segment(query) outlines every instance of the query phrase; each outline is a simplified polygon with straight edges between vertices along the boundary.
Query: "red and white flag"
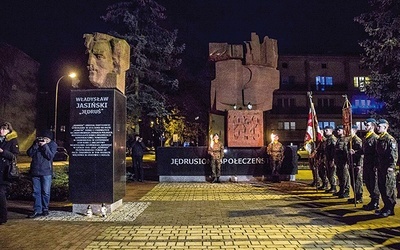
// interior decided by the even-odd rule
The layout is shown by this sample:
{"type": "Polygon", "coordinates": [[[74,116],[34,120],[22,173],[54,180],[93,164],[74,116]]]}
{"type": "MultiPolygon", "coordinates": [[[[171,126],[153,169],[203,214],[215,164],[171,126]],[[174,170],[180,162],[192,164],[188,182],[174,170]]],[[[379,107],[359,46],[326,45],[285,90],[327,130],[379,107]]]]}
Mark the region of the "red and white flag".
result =
{"type": "Polygon", "coordinates": [[[315,111],[311,108],[310,108],[308,116],[307,126],[306,135],[305,133],[304,143],[306,144],[312,142],[316,142],[322,141],[323,135],[323,133],[319,126],[317,118],[315,111]]]}

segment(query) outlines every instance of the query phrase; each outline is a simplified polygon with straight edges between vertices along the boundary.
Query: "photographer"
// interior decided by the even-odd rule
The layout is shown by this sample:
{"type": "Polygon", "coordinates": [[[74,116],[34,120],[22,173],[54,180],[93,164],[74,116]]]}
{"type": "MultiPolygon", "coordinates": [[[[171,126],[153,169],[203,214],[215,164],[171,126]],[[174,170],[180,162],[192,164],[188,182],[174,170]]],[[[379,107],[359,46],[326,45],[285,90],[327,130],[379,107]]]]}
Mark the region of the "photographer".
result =
{"type": "Polygon", "coordinates": [[[28,216],[28,218],[34,218],[38,216],[47,216],[49,213],[49,207],[51,186],[52,182],[53,166],[53,159],[57,151],[57,145],[52,139],[53,136],[51,131],[46,130],[39,134],[39,135],[27,152],[28,156],[32,158],[29,172],[32,178],[33,187],[34,209],[33,213],[28,216]]]}
{"type": "Polygon", "coordinates": [[[139,135],[135,135],[135,138],[132,144],[131,143],[132,161],[133,167],[136,180],[142,182],[144,179],[144,173],[142,164],[144,151],[146,147],[144,143],[141,141],[143,140],[139,135]]]}

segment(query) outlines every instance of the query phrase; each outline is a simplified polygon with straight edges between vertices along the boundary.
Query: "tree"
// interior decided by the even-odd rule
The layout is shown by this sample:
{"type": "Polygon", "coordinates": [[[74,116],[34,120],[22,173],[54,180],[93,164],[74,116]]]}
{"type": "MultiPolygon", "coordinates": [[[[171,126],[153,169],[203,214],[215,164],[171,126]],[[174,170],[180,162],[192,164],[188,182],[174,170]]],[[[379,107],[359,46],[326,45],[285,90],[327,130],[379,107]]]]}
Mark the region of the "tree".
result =
{"type": "Polygon", "coordinates": [[[365,50],[362,56],[362,65],[369,69],[371,73],[370,77],[370,81],[366,86],[366,93],[370,96],[384,103],[387,114],[385,118],[389,120],[394,135],[400,135],[400,109],[398,109],[400,101],[400,1],[396,0],[370,0],[371,12],[362,14],[354,20],[364,26],[365,31],[369,37],[360,43],[361,47],[365,50]]]}
{"type": "Polygon", "coordinates": [[[178,30],[170,31],[161,26],[162,21],[166,19],[165,8],[153,0],[131,0],[133,1],[122,2],[111,5],[107,9],[107,13],[101,18],[114,25],[110,35],[125,39],[131,45],[131,62],[130,69],[127,73],[126,89],[128,116],[128,120],[132,121],[138,125],[139,118],[143,115],[154,117],[166,117],[169,113],[166,106],[168,101],[165,91],[177,89],[179,83],[177,79],[171,76],[171,70],[179,66],[182,61],[177,57],[184,51],[185,45],[176,45],[177,36],[178,30]]]}

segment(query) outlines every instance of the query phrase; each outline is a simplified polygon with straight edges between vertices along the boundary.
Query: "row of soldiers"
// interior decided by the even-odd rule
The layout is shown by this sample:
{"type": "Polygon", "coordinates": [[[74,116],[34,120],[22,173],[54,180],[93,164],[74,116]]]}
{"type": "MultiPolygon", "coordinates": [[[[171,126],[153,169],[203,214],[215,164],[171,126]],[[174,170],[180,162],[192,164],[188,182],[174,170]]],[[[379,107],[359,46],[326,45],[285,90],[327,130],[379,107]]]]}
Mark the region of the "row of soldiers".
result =
{"type": "Polygon", "coordinates": [[[354,193],[354,198],[348,199],[348,202],[356,204],[363,203],[363,182],[365,184],[370,196],[371,200],[368,204],[363,205],[363,209],[369,211],[375,210],[375,214],[384,217],[394,215],[394,207],[396,203],[397,194],[396,185],[396,166],[398,158],[398,152],[397,143],[393,136],[388,133],[389,124],[387,120],[383,119],[376,120],[371,118],[364,121],[366,134],[362,139],[356,135],[358,126],[352,126],[350,136],[345,136],[345,132],[342,124],[336,127],[337,138],[333,133],[333,127],[329,126],[324,128],[324,136],[322,142],[318,143],[310,155],[310,164],[313,174],[313,182],[311,185],[318,187],[317,188],[340,198],[350,198],[350,185],[354,193]],[[384,204],[383,208],[379,210],[379,204],[380,196],[384,204]]]}

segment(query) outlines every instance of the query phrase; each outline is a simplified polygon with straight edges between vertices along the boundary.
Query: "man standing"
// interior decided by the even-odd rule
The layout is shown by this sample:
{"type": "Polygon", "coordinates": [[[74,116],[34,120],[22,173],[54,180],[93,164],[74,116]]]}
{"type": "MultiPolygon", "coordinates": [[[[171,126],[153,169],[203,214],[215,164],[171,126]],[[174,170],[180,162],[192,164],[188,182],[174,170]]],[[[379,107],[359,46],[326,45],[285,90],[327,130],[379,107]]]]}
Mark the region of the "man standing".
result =
{"type": "Polygon", "coordinates": [[[371,200],[368,204],[363,206],[363,209],[369,211],[379,209],[379,200],[380,196],[378,184],[377,165],[376,142],[377,144],[378,135],[374,131],[376,127],[376,119],[370,118],[364,122],[366,134],[363,140],[363,151],[364,155],[363,168],[363,178],[367,189],[370,195],[371,200]]]}
{"type": "Polygon", "coordinates": [[[334,160],[336,164],[337,170],[337,174],[339,182],[339,191],[333,194],[341,198],[349,198],[350,180],[348,165],[348,156],[347,143],[347,139],[344,134],[343,125],[338,125],[336,129],[338,138],[335,147],[335,155],[334,160]]]}
{"type": "Polygon", "coordinates": [[[353,125],[351,129],[351,136],[350,140],[348,144],[348,156],[349,168],[351,180],[351,185],[353,189],[354,193],[354,198],[348,199],[348,203],[362,203],[363,187],[362,171],[363,159],[362,144],[362,140],[356,134],[358,129],[357,125],[353,125]],[[354,184],[353,182],[354,179],[354,184]]]}
{"type": "Polygon", "coordinates": [[[216,132],[213,136],[208,149],[208,153],[210,154],[211,158],[212,181],[214,183],[220,183],[221,167],[222,159],[224,155],[224,149],[223,145],[219,140],[219,136],[216,132]]]}
{"type": "Polygon", "coordinates": [[[132,156],[132,162],[134,171],[135,179],[138,181],[143,182],[144,180],[144,172],[142,164],[143,159],[144,151],[146,147],[142,140],[142,139],[137,133],[133,142],[131,146],[132,156]]]}
{"type": "Polygon", "coordinates": [[[7,203],[6,194],[10,184],[8,179],[8,175],[9,167],[15,157],[19,154],[18,137],[17,132],[13,128],[10,122],[4,122],[0,127],[0,225],[6,223],[8,219],[7,208],[7,203]]]}
{"type": "Polygon", "coordinates": [[[334,160],[335,151],[335,147],[337,140],[337,139],[333,134],[333,127],[331,126],[326,126],[324,129],[324,135],[326,139],[325,140],[323,145],[325,162],[325,168],[327,176],[328,179],[330,184],[329,190],[327,185],[320,188],[321,189],[326,189],[326,192],[331,193],[335,193],[337,184],[336,167],[334,160]]]}
{"type": "Polygon", "coordinates": [[[49,213],[49,207],[51,186],[52,182],[53,166],[53,159],[57,151],[57,145],[51,138],[53,137],[51,131],[47,130],[39,134],[39,135],[32,145],[27,151],[28,156],[32,158],[29,172],[32,178],[33,187],[34,209],[33,213],[28,216],[30,218],[34,218],[41,215],[46,217],[49,213]]]}
{"type": "Polygon", "coordinates": [[[380,119],[377,123],[377,128],[379,136],[376,147],[378,162],[378,184],[380,192],[384,205],[384,207],[380,210],[376,210],[376,214],[385,217],[389,216],[394,215],[394,207],[396,203],[397,192],[396,187],[396,182],[395,169],[398,158],[397,143],[395,139],[387,132],[389,125],[388,121],[384,119],[380,119]]]}
{"type": "Polygon", "coordinates": [[[279,142],[279,136],[277,135],[273,135],[272,137],[272,141],[267,147],[267,153],[270,157],[270,164],[272,171],[272,177],[273,182],[280,182],[280,179],[279,174],[281,166],[284,156],[284,149],[283,145],[279,142]]]}

